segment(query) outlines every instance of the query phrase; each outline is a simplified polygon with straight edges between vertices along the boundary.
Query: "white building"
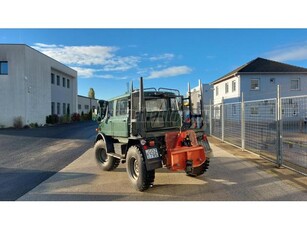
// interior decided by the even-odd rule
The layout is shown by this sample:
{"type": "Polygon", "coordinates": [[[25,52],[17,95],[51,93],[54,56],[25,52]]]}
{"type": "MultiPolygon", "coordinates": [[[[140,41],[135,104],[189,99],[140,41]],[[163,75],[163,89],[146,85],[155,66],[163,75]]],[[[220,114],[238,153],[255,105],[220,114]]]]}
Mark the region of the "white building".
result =
{"type": "Polygon", "coordinates": [[[91,110],[92,109],[93,114],[97,115],[99,108],[100,107],[98,103],[98,99],[94,99],[87,97],[79,95],[78,96],[78,110],[77,110],[80,115],[82,114],[82,112],[85,114],[89,113],[91,110]]]}
{"type": "Polygon", "coordinates": [[[257,58],[246,64],[245,64],[211,83],[213,85],[214,93],[214,104],[221,103],[223,97],[225,103],[230,102],[240,102],[242,93],[243,93],[245,102],[246,101],[276,98],[277,93],[277,85],[280,85],[280,95],[283,97],[289,97],[307,95],[307,69],[305,68],[294,66],[261,58],[257,58]]]}
{"type": "Polygon", "coordinates": [[[191,89],[190,94],[191,92],[191,97],[192,109],[195,113],[200,114],[201,104],[201,102],[203,106],[206,105],[210,105],[210,103],[212,103],[213,96],[213,92],[212,87],[210,84],[202,84],[202,88],[200,86],[201,82],[199,80],[199,85],[191,89]],[[202,93],[201,91],[202,90],[202,93]]]}
{"type": "Polygon", "coordinates": [[[24,125],[32,123],[45,124],[47,116],[51,114],[65,115],[69,112],[71,114],[77,111],[77,72],[61,63],[24,44],[0,44],[0,125],[6,127],[13,126],[14,118],[21,117],[24,125]]]}

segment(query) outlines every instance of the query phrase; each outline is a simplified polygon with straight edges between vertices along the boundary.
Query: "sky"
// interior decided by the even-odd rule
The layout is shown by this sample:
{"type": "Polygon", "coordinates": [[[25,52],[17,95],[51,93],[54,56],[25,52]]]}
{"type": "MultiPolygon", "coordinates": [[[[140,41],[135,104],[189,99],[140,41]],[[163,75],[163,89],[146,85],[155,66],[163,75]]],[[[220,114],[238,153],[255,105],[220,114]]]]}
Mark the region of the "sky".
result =
{"type": "Polygon", "coordinates": [[[188,81],[192,88],[197,86],[199,78],[202,83],[209,83],[242,65],[258,57],[265,58],[307,68],[307,29],[178,29],[168,29],[163,29],[0,29],[0,44],[26,44],[78,71],[78,95],[87,96],[90,87],[95,89],[96,98],[107,99],[123,94],[127,91],[127,85],[132,81],[135,87],[138,87],[138,80],[142,75],[145,87],[162,87],[179,89],[182,94],[186,94],[188,81]]]}

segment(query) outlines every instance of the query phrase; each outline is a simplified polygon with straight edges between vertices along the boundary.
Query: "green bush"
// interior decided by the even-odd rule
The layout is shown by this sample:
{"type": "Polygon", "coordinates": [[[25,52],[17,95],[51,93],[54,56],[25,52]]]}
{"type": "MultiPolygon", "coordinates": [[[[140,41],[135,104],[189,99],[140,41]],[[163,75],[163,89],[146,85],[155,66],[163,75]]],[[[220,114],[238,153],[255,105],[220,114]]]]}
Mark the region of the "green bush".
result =
{"type": "Polygon", "coordinates": [[[71,118],[71,119],[73,122],[80,121],[81,117],[80,114],[76,113],[74,113],[71,118]]]}
{"type": "Polygon", "coordinates": [[[38,127],[38,123],[30,123],[29,127],[30,125],[30,128],[37,128],[38,127]]]}
{"type": "Polygon", "coordinates": [[[59,116],[55,114],[53,115],[46,116],[46,123],[49,124],[55,124],[59,123],[59,116]]]}

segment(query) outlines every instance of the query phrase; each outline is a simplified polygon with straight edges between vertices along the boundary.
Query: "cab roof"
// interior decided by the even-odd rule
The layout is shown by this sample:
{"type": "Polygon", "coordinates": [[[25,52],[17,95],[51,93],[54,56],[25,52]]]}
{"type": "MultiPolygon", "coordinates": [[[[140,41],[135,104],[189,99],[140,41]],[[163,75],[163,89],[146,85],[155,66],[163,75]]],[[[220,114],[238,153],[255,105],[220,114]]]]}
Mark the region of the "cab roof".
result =
{"type": "MultiPolygon", "coordinates": [[[[145,98],[148,97],[174,97],[177,95],[173,92],[165,91],[146,91],[145,89],[144,94],[145,98]]],[[[130,96],[130,92],[128,93],[126,93],[122,95],[115,97],[112,98],[107,101],[112,101],[120,99],[129,97],[130,96]]],[[[139,92],[139,90],[135,90],[132,92],[137,93],[139,92]]]]}

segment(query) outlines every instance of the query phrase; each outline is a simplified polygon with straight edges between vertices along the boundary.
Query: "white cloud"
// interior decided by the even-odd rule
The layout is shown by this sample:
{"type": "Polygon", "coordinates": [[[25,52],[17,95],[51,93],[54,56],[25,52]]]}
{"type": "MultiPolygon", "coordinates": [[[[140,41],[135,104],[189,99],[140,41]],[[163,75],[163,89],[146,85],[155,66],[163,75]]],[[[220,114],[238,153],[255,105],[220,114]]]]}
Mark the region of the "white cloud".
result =
{"type": "Polygon", "coordinates": [[[267,58],[272,59],[278,61],[285,61],[302,60],[306,60],[307,58],[307,45],[305,42],[304,44],[296,45],[283,48],[269,52],[266,55],[267,58]]]}
{"type": "Polygon", "coordinates": [[[105,71],[124,71],[128,70],[132,68],[136,68],[137,67],[139,62],[140,62],[140,58],[138,57],[132,56],[129,56],[125,57],[115,57],[106,61],[104,66],[103,69],[105,71]]]}
{"type": "MultiPolygon", "coordinates": [[[[62,63],[69,65],[78,66],[89,66],[94,65],[99,66],[100,69],[104,71],[125,71],[137,67],[141,57],[131,56],[122,57],[120,56],[116,56],[116,52],[119,48],[112,46],[76,46],[52,45],[40,43],[35,43],[32,47],[62,63]]],[[[80,67],[79,68],[73,67],[78,71],[80,76],[87,77],[93,75],[93,69],[91,69],[80,67]]]]}
{"type": "Polygon", "coordinates": [[[101,74],[99,73],[103,71],[99,69],[86,68],[78,67],[71,67],[74,69],[78,72],[78,77],[83,78],[99,78],[106,79],[123,80],[128,79],[128,77],[126,76],[121,76],[123,77],[116,76],[109,74],[101,74]]]}
{"type": "Polygon", "coordinates": [[[106,75],[97,75],[93,77],[97,78],[108,79],[121,80],[125,80],[129,78],[125,76],[123,77],[114,76],[109,74],[108,74],[106,75]]]}
{"type": "Polygon", "coordinates": [[[152,71],[148,77],[146,78],[149,79],[164,78],[177,76],[180,75],[189,74],[192,70],[192,69],[186,66],[176,66],[174,67],[170,67],[162,70],[156,71],[152,71]]]}
{"type": "Polygon", "coordinates": [[[102,65],[110,59],[116,55],[113,53],[119,49],[117,47],[107,46],[73,46],[55,45],[51,45],[39,43],[35,43],[32,47],[49,56],[63,63],[70,65],[72,64],[77,65],[102,65]]]}
{"type": "Polygon", "coordinates": [[[150,61],[154,61],[167,60],[172,60],[175,56],[175,55],[170,53],[166,53],[161,55],[155,56],[153,56],[149,58],[150,61]]]}
{"type": "Polygon", "coordinates": [[[70,67],[72,68],[78,72],[78,77],[86,78],[90,78],[93,77],[94,73],[98,71],[95,69],[90,68],[74,67],[70,67]]]}

